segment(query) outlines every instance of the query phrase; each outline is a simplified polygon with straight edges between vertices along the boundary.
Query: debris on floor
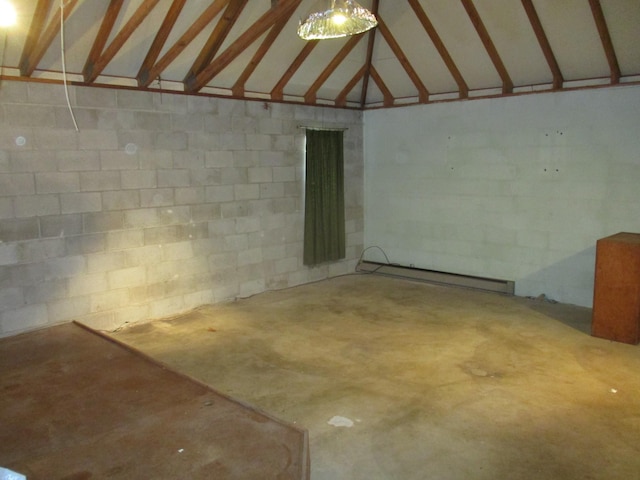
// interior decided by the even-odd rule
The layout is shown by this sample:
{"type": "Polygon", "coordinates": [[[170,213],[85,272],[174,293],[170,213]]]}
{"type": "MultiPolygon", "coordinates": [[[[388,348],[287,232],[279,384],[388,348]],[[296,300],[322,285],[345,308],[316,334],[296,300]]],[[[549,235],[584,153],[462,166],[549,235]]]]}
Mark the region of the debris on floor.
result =
{"type": "Polygon", "coordinates": [[[329,420],[328,424],[337,427],[345,427],[350,428],[354,426],[354,422],[348,418],[340,416],[334,416],[329,420]]]}

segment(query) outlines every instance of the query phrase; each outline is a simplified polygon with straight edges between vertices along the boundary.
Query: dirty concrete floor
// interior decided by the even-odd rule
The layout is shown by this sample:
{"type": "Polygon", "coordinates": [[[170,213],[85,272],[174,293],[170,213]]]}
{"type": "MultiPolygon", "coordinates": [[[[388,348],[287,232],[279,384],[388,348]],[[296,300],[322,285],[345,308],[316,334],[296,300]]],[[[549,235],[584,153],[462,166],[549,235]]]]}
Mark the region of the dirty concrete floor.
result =
{"type": "Polygon", "coordinates": [[[311,480],[435,479],[440,480],[513,479],[640,479],[640,347],[589,337],[590,309],[371,275],[352,275],[276,292],[269,292],[232,303],[204,307],[183,316],[124,328],[113,336],[226,393],[310,430],[311,480]]]}

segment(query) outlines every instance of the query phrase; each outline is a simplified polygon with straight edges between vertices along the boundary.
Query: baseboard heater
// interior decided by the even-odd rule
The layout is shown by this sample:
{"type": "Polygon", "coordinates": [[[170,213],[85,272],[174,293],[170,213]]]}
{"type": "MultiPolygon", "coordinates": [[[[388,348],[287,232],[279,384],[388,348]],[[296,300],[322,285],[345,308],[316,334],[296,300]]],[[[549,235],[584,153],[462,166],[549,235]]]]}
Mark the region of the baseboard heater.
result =
{"type": "Polygon", "coordinates": [[[356,271],[366,273],[373,273],[407,279],[447,285],[483,290],[511,295],[514,295],[515,283],[512,281],[472,276],[429,270],[411,267],[366,261],[362,261],[356,266],[356,271]]]}

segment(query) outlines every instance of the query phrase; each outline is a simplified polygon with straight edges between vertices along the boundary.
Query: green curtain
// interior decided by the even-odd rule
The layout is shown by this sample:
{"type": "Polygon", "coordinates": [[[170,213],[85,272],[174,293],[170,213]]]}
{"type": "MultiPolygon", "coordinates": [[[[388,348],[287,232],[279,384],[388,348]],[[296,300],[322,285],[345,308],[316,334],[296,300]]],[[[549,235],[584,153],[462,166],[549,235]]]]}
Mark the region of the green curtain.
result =
{"type": "Polygon", "coordinates": [[[345,257],[344,179],[343,131],[312,130],[308,129],[306,133],[306,167],[305,200],[304,244],[303,261],[305,265],[316,265],[324,262],[337,260],[345,257]]]}

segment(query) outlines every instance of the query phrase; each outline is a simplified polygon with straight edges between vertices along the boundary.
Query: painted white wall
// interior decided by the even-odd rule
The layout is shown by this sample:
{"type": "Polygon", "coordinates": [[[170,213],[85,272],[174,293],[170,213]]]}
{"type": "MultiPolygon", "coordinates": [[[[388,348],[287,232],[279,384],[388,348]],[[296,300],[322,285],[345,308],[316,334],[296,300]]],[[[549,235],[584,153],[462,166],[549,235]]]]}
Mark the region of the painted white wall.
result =
{"type": "MultiPolygon", "coordinates": [[[[365,246],[380,246],[394,263],[428,269],[516,281],[516,295],[537,296],[541,294],[564,303],[592,306],[596,240],[623,231],[640,233],[640,86],[621,87],[436,104],[365,112],[365,246]]],[[[377,249],[367,250],[365,259],[385,261],[377,249]]]]}

